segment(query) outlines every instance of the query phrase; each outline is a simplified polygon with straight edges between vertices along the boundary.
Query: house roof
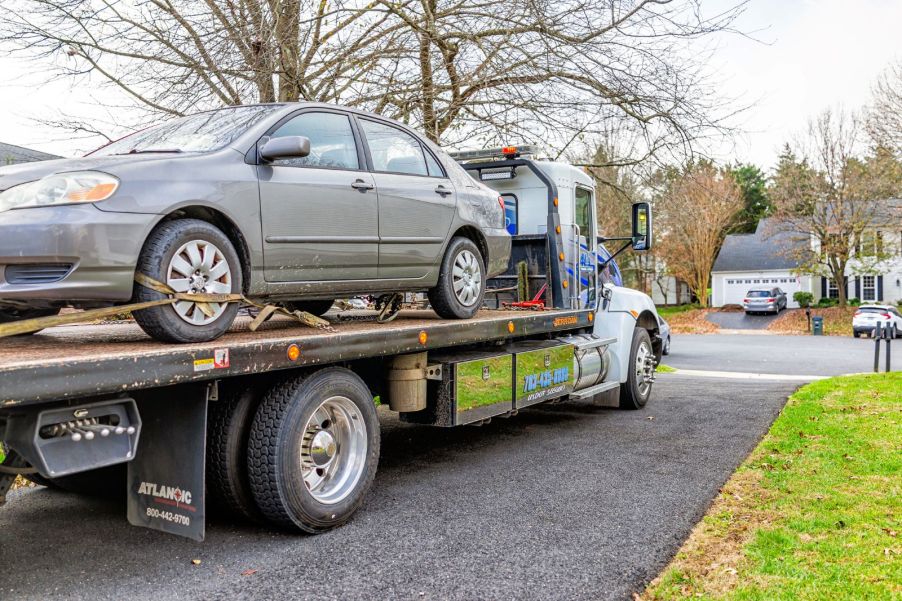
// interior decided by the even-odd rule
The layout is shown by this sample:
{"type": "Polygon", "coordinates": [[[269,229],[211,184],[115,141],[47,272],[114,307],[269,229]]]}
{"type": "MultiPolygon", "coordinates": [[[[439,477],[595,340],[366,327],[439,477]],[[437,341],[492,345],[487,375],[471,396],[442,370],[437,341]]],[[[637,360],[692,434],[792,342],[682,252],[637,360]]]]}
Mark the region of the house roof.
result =
{"type": "Polygon", "coordinates": [[[798,251],[807,248],[808,242],[801,236],[792,232],[778,231],[769,226],[770,219],[761,219],[754,234],[731,234],[726,237],[711,272],[761,271],[798,268],[798,251]]]}
{"type": "Polygon", "coordinates": [[[14,145],[0,142],[0,165],[20,163],[62,158],[58,156],[14,145]]]}

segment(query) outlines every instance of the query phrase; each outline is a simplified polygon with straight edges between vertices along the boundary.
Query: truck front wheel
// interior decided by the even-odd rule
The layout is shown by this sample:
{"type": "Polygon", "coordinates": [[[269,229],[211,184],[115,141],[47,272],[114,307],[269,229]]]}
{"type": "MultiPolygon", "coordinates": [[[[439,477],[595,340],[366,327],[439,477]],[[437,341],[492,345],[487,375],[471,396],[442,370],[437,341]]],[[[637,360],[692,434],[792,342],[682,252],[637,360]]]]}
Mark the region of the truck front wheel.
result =
{"type": "Polygon", "coordinates": [[[371,391],[356,374],[345,368],[331,367],[303,376],[293,377],[273,387],[262,400],[252,425],[248,445],[248,473],[252,491],[258,507],[266,518],[278,526],[313,533],[323,532],[346,522],[361,504],[375,476],[380,452],[380,435],[378,419],[371,391]]]}
{"type": "Polygon", "coordinates": [[[627,381],[621,384],[620,397],[620,409],[639,409],[645,406],[650,396],[654,378],[655,362],[655,357],[648,331],[640,327],[634,329],[628,366],[627,381]]]}

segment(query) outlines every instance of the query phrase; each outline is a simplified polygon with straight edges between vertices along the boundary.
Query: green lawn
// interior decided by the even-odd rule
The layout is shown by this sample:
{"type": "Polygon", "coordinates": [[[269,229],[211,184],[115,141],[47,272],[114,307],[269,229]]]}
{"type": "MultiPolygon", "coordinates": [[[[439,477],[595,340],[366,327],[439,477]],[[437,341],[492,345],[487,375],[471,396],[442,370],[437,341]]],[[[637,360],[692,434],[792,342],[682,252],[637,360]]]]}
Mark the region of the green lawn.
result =
{"type": "Polygon", "coordinates": [[[765,438],[729,481],[669,567],[640,597],[645,601],[656,599],[812,600],[902,599],[902,373],[833,378],[807,385],[793,395],[765,438]]]}
{"type": "Polygon", "coordinates": [[[664,306],[657,306],[656,309],[659,315],[666,319],[670,316],[691,310],[700,308],[698,304],[682,304],[684,305],[664,306]]]}

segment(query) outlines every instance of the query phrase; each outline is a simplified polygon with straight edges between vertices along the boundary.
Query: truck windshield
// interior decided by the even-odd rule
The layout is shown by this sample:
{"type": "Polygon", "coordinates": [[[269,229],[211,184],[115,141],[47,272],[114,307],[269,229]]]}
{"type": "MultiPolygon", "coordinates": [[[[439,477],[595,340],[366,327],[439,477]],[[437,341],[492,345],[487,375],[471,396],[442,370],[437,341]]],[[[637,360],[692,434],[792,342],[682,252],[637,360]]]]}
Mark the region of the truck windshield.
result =
{"type": "Polygon", "coordinates": [[[206,152],[223,148],[248,129],[278,107],[273,105],[257,105],[233,107],[201,113],[181,118],[137,132],[109,144],[89,154],[88,156],[105,156],[144,153],[191,152],[206,152]]]}

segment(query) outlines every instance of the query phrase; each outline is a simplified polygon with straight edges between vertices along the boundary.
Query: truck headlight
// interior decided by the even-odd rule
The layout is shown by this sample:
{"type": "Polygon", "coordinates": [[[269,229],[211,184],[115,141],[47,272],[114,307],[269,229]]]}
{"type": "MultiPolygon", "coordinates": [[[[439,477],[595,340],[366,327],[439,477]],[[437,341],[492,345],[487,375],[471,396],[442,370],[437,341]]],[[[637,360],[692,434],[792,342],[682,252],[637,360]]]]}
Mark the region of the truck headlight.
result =
{"type": "Polygon", "coordinates": [[[107,199],[113,195],[118,187],[120,181],[115,177],[102,172],[85,171],[53,174],[36,181],[18,185],[0,193],[0,212],[15,209],[44,206],[99,202],[107,199]]]}

